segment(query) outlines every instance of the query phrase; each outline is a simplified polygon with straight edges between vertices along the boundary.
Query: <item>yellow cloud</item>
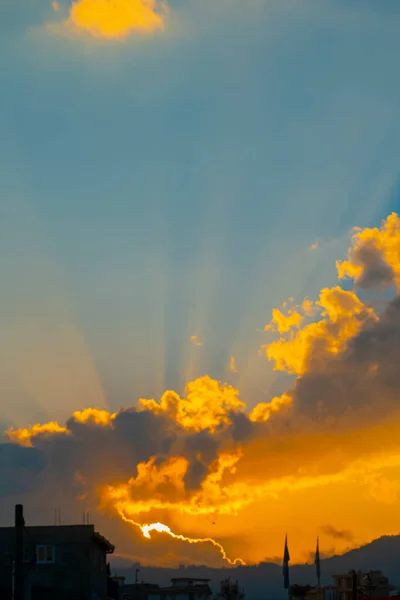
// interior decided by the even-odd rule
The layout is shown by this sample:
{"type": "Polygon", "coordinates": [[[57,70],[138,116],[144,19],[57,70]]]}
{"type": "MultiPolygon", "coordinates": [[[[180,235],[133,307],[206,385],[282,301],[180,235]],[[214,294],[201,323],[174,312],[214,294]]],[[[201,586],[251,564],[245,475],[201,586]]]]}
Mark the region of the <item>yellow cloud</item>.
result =
{"type": "Polygon", "coordinates": [[[400,219],[396,213],[392,213],[382,223],[380,228],[367,228],[363,229],[355,228],[351,247],[348,251],[348,261],[337,261],[338,279],[348,278],[355,279],[356,283],[363,284],[367,287],[391,282],[391,272],[393,273],[396,286],[400,289],[400,219]]]}
{"type": "MultiPolygon", "coordinates": [[[[291,309],[286,316],[278,309],[274,309],[271,323],[266,326],[265,330],[276,330],[281,334],[290,333],[289,337],[282,337],[278,340],[262,346],[269,360],[274,361],[276,370],[286,371],[291,374],[304,375],[312,361],[314,369],[328,355],[336,355],[345,350],[349,340],[355,336],[368,319],[378,319],[373,310],[365,305],[354,292],[345,290],[337,286],[330,289],[326,288],[321,291],[319,301],[314,303],[307,298],[302,302],[301,311],[306,317],[313,317],[321,309],[321,319],[302,327],[303,317],[298,310],[291,309]]],[[[400,290],[400,218],[393,212],[382,223],[380,228],[355,228],[347,260],[336,262],[339,279],[348,278],[354,279],[357,287],[368,288],[395,283],[400,290]]]]}
{"type": "Polygon", "coordinates": [[[156,0],[78,0],[73,2],[67,24],[75,29],[84,31],[95,37],[113,39],[123,39],[136,32],[149,33],[159,30],[163,30],[165,26],[164,18],[167,7],[156,0]]]}
{"type": "Polygon", "coordinates": [[[264,422],[270,419],[271,415],[276,412],[280,412],[283,407],[290,406],[292,403],[292,397],[288,394],[285,393],[278,397],[274,397],[270,402],[261,402],[257,404],[249,414],[249,419],[254,422],[264,422]]]}
{"type": "Polygon", "coordinates": [[[307,325],[294,334],[288,339],[282,338],[263,347],[269,360],[275,361],[275,370],[287,371],[288,373],[302,375],[307,371],[309,363],[312,359],[314,368],[318,360],[323,360],[326,355],[336,355],[345,349],[349,340],[357,334],[367,319],[376,318],[373,309],[368,307],[358,298],[354,292],[343,290],[340,286],[321,289],[319,301],[315,303],[323,310],[321,320],[307,325]]]}
{"type": "Polygon", "coordinates": [[[304,318],[301,314],[300,314],[294,309],[289,310],[288,314],[284,315],[279,309],[272,309],[272,320],[265,328],[266,331],[272,330],[276,330],[280,333],[285,333],[289,331],[293,328],[299,328],[304,318]]]}
{"type": "Polygon", "coordinates": [[[5,436],[12,442],[28,447],[32,446],[32,439],[38,436],[45,437],[62,434],[70,434],[66,427],[62,427],[57,422],[53,421],[43,424],[36,424],[30,427],[16,429],[10,428],[5,432],[5,436]]]}
{"type": "MultiPolygon", "coordinates": [[[[5,436],[11,441],[27,447],[32,446],[32,440],[37,437],[46,437],[58,435],[69,435],[71,432],[67,426],[61,426],[55,421],[42,424],[35,424],[29,427],[16,429],[10,428],[5,431],[5,436]]],[[[88,408],[81,411],[75,411],[72,416],[75,421],[81,423],[86,423],[91,422],[99,426],[110,426],[115,418],[117,413],[110,413],[106,410],[92,408],[88,408]]]]}
{"type": "Polygon", "coordinates": [[[55,12],[59,12],[61,8],[59,4],[56,0],[54,0],[52,3],[52,7],[55,12]]]}
{"type": "Polygon", "coordinates": [[[202,344],[197,335],[192,335],[190,339],[192,344],[199,347],[203,345],[202,344]]]}
{"type": "MultiPolygon", "coordinates": [[[[160,461],[158,456],[131,465],[132,476],[122,477],[113,470],[99,481],[92,480],[104,509],[108,509],[136,522],[144,534],[154,530],[160,518],[169,522],[159,529],[168,535],[169,526],[178,534],[185,533],[179,540],[190,540],[187,535],[206,540],[211,533],[228,544],[230,557],[238,554],[246,561],[257,562],[265,558],[265,552],[274,552],[286,527],[297,532],[298,523],[304,523],[298,537],[292,538],[291,550],[296,560],[300,560],[304,547],[303,531],[311,539],[321,524],[327,521],[336,527],[353,528],[356,538],[371,541],[377,530],[381,533],[393,531],[392,511],[399,511],[400,415],[394,414],[385,421],[377,421],[368,427],[326,429],[308,428],[277,430],[271,428],[268,435],[252,438],[236,446],[225,445],[211,462],[199,487],[188,489],[186,484],[191,462],[189,458],[179,453],[160,461]],[[267,509],[275,517],[268,527],[273,529],[273,537],[265,548],[263,524],[255,528],[267,509]],[[385,513],[377,526],[367,516],[374,510],[374,515],[382,511],[381,503],[385,503],[385,513]]],[[[186,419],[190,410],[195,410],[187,423],[196,432],[199,423],[207,424],[204,414],[210,411],[211,399],[218,400],[212,420],[218,422],[217,414],[229,405],[235,407],[237,398],[234,390],[206,378],[201,381],[193,382],[184,399],[176,398],[185,406],[176,410],[176,420],[186,419]]],[[[265,421],[277,410],[290,406],[292,399],[288,393],[258,405],[248,415],[253,422],[265,421]]],[[[75,435],[56,423],[49,423],[20,434],[14,441],[30,446],[32,435],[69,435],[72,443],[75,435]]],[[[74,413],[73,419],[84,423],[91,421],[107,427],[113,423],[114,414],[91,408],[74,413]]],[[[112,445],[97,460],[107,474],[105,456],[110,456],[112,445]]],[[[336,319],[337,311],[327,302],[328,308],[336,319]]],[[[339,550],[347,542],[343,540],[337,542],[339,550]]],[[[89,463],[83,463],[82,468],[90,469],[89,463]]],[[[96,445],[96,461],[100,450],[96,445]]],[[[126,457],[129,465],[130,453],[126,457]]]]}
{"type": "Polygon", "coordinates": [[[227,384],[222,384],[208,376],[204,376],[188,383],[185,398],[181,398],[175,391],[166,391],[158,402],[153,399],[140,399],[139,404],[142,409],[151,411],[157,414],[166,413],[177,421],[183,428],[199,431],[206,429],[213,431],[221,425],[229,425],[230,421],[229,416],[230,411],[240,411],[245,408],[245,404],[238,399],[239,391],[227,384]]]}
{"type": "MultiPolygon", "coordinates": [[[[363,430],[307,432],[282,436],[272,435],[253,442],[236,451],[220,453],[210,466],[208,473],[199,488],[188,492],[184,482],[190,462],[182,456],[172,457],[160,465],[154,458],[137,466],[137,475],[125,483],[103,486],[98,489],[102,507],[115,510],[141,528],[152,528],[151,520],[169,515],[169,522],[175,523],[179,531],[205,534],[211,518],[225,525],[231,536],[234,530],[237,537],[236,551],[240,553],[240,537],[247,535],[255,542],[246,558],[255,561],[262,560],[266,548],[256,548],[260,530],[252,527],[268,505],[274,511],[274,524],[281,536],[294,505],[303,506],[302,499],[307,498],[306,506],[312,506],[312,510],[306,510],[305,531],[311,527],[315,532],[331,512],[330,521],[337,526],[353,521],[357,536],[370,540],[375,535],[370,519],[357,519],[358,510],[365,516],[371,507],[371,502],[398,506],[398,470],[400,466],[399,418],[363,430]],[[357,501],[352,505],[353,494],[342,494],[358,486],[357,501]],[[341,514],[340,507],[345,501],[346,515],[341,514]],[[268,504],[279,499],[279,505],[268,504]],[[333,513],[338,502],[338,515],[333,513]],[[241,519],[232,519],[239,514],[241,519]]],[[[304,545],[300,538],[292,547],[298,561],[304,545]]],[[[295,529],[296,519],[290,524],[295,529]]]]}
{"type": "Polygon", "coordinates": [[[189,467],[189,461],[183,457],[172,457],[161,465],[157,465],[154,457],[147,462],[139,463],[137,467],[137,476],[132,478],[125,484],[100,488],[102,503],[107,504],[111,502],[118,508],[123,508],[125,514],[133,516],[158,510],[175,510],[180,513],[194,516],[219,513],[224,514],[235,514],[246,499],[242,499],[238,494],[224,494],[220,486],[221,481],[226,473],[234,474],[236,465],[242,456],[238,451],[230,453],[221,453],[218,457],[210,466],[209,473],[201,484],[200,489],[193,492],[192,496],[188,497],[184,479],[189,467]]]}
{"type": "Polygon", "coordinates": [[[92,422],[97,425],[107,426],[110,425],[115,418],[117,414],[108,412],[110,411],[93,408],[87,408],[81,411],[75,411],[72,415],[75,421],[82,423],[92,422]]]}

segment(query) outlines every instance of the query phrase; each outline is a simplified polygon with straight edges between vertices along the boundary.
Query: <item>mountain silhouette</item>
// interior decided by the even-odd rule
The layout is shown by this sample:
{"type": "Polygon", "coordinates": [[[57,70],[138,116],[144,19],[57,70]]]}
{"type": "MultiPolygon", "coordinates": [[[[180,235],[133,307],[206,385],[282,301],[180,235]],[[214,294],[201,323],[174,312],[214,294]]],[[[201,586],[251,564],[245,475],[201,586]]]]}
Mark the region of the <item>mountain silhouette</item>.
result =
{"type": "MultiPolygon", "coordinates": [[[[140,567],[140,581],[168,585],[171,578],[178,577],[209,578],[214,592],[218,591],[220,581],[228,577],[239,581],[240,587],[244,588],[247,600],[263,600],[267,597],[271,600],[287,600],[287,593],[283,588],[282,566],[275,563],[262,563],[258,565],[216,569],[204,566],[181,566],[176,569],[172,569],[157,567],[145,567],[114,557],[112,564],[112,571],[114,575],[125,576],[127,581],[131,583],[135,580],[135,570],[140,567]]],[[[321,560],[322,584],[333,584],[332,578],[333,574],[347,573],[352,569],[365,571],[380,570],[388,577],[391,584],[400,588],[400,536],[384,536],[368,544],[343,554],[321,560]]],[[[290,578],[291,584],[316,585],[316,570],[312,560],[312,564],[290,565],[290,578]]]]}

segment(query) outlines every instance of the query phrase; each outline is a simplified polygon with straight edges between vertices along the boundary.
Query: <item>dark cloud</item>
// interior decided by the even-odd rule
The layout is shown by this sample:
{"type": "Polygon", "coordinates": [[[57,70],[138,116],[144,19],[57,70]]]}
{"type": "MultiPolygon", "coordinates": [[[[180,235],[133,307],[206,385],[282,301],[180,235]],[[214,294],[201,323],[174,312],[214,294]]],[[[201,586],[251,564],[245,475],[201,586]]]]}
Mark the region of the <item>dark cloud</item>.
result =
{"type": "Polygon", "coordinates": [[[201,454],[202,458],[209,463],[217,457],[218,450],[220,446],[220,440],[207,431],[202,431],[185,437],[183,450],[184,456],[189,457],[195,456],[201,454]]]}
{"type": "Polygon", "coordinates": [[[320,531],[325,535],[337,540],[344,540],[350,542],[354,542],[354,535],[350,531],[346,530],[341,530],[337,529],[331,525],[327,524],[320,527],[320,531]]]}
{"type": "Polygon", "coordinates": [[[2,494],[6,495],[16,490],[34,487],[46,489],[57,483],[60,489],[73,490],[76,495],[84,495],[94,490],[96,485],[122,483],[137,475],[137,465],[153,458],[159,467],[172,456],[184,456],[189,463],[185,481],[188,490],[197,489],[209,471],[210,465],[217,457],[222,444],[232,444],[232,431],[219,431],[213,435],[207,431],[195,432],[185,430],[166,414],[156,415],[149,411],[138,412],[133,408],[120,411],[114,420],[112,426],[96,425],[93,421],[79,422],[72,418],[66,423],[70,434],[38,435],[32,439],[33,448],[27,448],[12,444],[0,444],[0,476],[3,481],[2,494]]]}
{"type": "Polygon", "coordinates": [[[311,370],[298,379],[292,391],[295,417],[307,416],[315,421],[336,423],[340,419],[346,418],[349,423],[355,420],[360,424],[364,421],[371,421],[379,417],[385,417],[400,408],[400,371],[398,364],[400,353],[400,298],[396,297],[389,304],[378,321],[368,321],[360,333],[351,340],[346,351],[338,357],[326,357],[318,363],[318,368],[311,370]]]}
{"type": "Polygon", "coordinates": [[[34,487],[39,475],[45,466],[45,463],[41,454],[38,450],[31,448],[26,448],[13,444],[6,443],[0,445],[0,476],[1,480],[0,491],[0,496],[5,496],[27,492],[34,487]]]}
{"type": "Polygon", "coordinates": [[[242,413],[232,413],[230,416],[232,424],[230,428],[230,433],[234,441],[238,443],[244,442],[253,436],[255,429],[255,425],[251,422],[246,414],[242,413]]]}
{"type": "Polygon", "coordinates": [[[362,289],[368,289],[390,285],[394,283],[394,273],[392,268],[384,260],[381,253],[373,242],[369,242],[353,250],[351,254],[351,258],[354,264],[361,266],[363,270],[361,275],[356,281],[356,287],[362,289]]]}
{"type": "Polygon", "coordinates": [[[208,471],[209,464],[217,458],[218,453],[221,443],[221,439],[214,436],[207,431],[201,431],[201,432],[186,436],[183,444],[182,453],[190,462],[188,470],[184,479],[186,488],[191,490],[199,488],[208,471]]]}
{"type": "Polygon", "coordinates": [[[111,431],[113,436],[122,440],[131,447],[135,454],[136,461],[141,462],[147,460],[152,456],[165,455],[169,455],[176,441],[182,433],[180,429],[175,422],[163,414],[157,415],[148,411],[138,412],[134,409],[130,409],[119,412],[114,422],[114,427],[111,431]]]}
{"type": "Polygon", "coordinates": [[[193,459],[190,463],[189,467],[184,478],[185,485],[186,489],[190,490],[194,490],[200,487],[201,483],[206,475],[208,470],[206,465],[198,459],[193,459]]]}

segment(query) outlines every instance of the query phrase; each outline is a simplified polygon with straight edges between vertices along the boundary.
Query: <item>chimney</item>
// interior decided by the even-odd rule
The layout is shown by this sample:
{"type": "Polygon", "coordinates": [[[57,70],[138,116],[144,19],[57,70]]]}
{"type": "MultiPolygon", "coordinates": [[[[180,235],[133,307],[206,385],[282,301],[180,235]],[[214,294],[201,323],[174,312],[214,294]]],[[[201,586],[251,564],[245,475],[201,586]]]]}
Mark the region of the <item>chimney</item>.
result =
{"type": "Polygon", "coordinates": [[[24,600],[24,527],[25,523],[23,515],[23,506],[19,504],[15,506],[15,571],[14,600],[24,600]]]}

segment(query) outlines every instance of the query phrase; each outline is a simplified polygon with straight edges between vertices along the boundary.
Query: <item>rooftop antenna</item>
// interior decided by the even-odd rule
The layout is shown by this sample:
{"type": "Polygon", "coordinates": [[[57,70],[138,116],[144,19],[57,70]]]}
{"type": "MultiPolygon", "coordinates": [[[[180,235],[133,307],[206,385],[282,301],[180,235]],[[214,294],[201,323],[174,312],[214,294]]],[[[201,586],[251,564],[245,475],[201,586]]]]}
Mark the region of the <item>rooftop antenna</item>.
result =
{"type": "Polygon", "coordinates": [[[58,525],[61,525],[61,510],[59,507],[58,512],[58,525]]]}
{"type": "Polygon", "coordinates": [[[87,512],[86,515],[87,515],[87,519],[86,524],[89,525],[89,512],[87,512]]]}

